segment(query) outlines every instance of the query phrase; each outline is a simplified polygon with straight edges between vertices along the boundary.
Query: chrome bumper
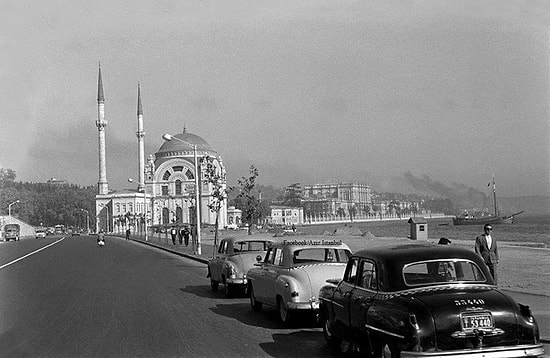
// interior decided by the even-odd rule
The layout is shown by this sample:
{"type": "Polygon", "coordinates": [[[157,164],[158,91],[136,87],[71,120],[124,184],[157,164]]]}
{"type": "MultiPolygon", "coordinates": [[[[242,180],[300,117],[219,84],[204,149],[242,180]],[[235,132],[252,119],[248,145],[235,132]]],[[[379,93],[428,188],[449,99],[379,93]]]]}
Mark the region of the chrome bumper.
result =
{"type": "Polygon", "coordinates": [[[508,347],[496,347],[477,349],[471,349],[456,351],[423,352],[408,352],[410,351],[401,352],[401,358],[423,357],[468,358],[504,358],[527,357],[538,357],[544,355],[544,349],[542,344],[535,345],[523,345],[508,347]]]}

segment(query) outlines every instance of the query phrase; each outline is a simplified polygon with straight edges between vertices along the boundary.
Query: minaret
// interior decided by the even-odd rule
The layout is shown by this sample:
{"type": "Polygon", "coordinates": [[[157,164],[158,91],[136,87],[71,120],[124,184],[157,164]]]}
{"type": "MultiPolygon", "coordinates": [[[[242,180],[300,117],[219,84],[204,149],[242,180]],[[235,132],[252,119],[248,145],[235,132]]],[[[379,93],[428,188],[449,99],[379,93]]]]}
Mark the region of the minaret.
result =
{"type": "Polygon", "coordinates": [[[97,99],[98,103],[98,118],[96,121],[96,125],[98,129],[99,151],[99,173],[98,190],[98,194],[103,195],[108,194],[108,186],[106,174],[106,160],[105,137],[105,128],[107,125],[107,121],[105,120],[104,107],[104,101],[105,101],[102,82],[101,69],[99,64],[98,87],[98,95],[97,99]]]}
{"type": "Polygon", "coordinates": [[[144,143],[144,138],[145,134],[143,126],[143,112],[142,108],[140,88],[140,84],[138,82],[138,99],[137,110],[138,128],[136,134],[138,141],[138,176],[139,180],[138,189],[140,191],[144,190],[145,178],[145,166],[144,143]]]}

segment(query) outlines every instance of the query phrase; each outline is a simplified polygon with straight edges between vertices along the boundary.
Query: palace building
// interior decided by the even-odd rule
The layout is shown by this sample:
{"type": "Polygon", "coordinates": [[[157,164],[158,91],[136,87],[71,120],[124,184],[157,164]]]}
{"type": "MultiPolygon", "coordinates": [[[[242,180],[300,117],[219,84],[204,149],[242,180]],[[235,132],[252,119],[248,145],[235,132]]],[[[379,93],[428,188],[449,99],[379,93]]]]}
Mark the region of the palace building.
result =
{"type": "MultiPolygon", "coordinates": [[[[201,225],[216,225],[216,213],[212,212],[208,206],[212,201],[213,185],[202,179],[207,165],[213,166],[215,171],[225,178],[226,171],[222,158],[210,145],[207,141],[195,134],[190,133],[184,128],[182,133],[164,136],[165,140],[154,155],[150,155],[145,164],[143,113],[141,98],[141,89],[138,83],[137,110],[138,170],[135,190],[109,190],[108,185],[106,167],[105,132],[107,125],[105,118],[104,97],[101,70],[100,66],[98,78],[98,118],[96,122],[99,144],[99,170],[98,193],[96,197],[96,233],[100,230],[107,232],[122,232],[129,228],[136,233],[148,229],[172,225],[182,226],[186,224],[192,226],[196,223],[196,208],[198,207],[201,225]],[[195,184],[199,183],[198,194],[195,184]]],[[[219,212],[218,228],[227,226],[227,205],[225,200],[219,212]]],[[[224,180],[221,187],[225,189],[226,184],[224,180]]]]}

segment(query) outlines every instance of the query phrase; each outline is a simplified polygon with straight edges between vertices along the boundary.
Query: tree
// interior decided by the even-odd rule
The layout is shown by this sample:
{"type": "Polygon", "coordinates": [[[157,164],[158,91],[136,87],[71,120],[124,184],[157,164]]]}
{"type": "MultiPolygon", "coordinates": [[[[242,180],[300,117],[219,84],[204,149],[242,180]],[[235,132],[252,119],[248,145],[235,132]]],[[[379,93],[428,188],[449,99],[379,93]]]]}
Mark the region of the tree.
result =
{"type": "Polygon", "coordinates": [[[212,201],[207,205],[211,212],[216,214],[215,225],[214,248],[215,252],[217,247],[218,232],[219,214],[224,202],[227,198],[227,195],[233,188],[226,188],[226,174],[214,163],[214,157],[206,156],[201,159],[201,164],[205,164],[205,168],[203,172],[203,182],[210,184],[212,188],[211,193],[212,201]]]}
{"type": "Polygon", "coordinates": [[[300,184],[301,183],[296,183],[289,185],[285,190],[285,194],[283,200],[283,205],[294,207],[298,207],[301,206],[302,198],[302,188],[300,184]]]}
{"type": "Polygon", "coordinates": [[[0,168],[0,188],[4,188],[8,183],[12,183],[15,181],[16,175],[15,171],[11,169],[0,168]]]}
{"type": "Polygon", "coordinates": [[[249,170],[249,176],[240,178],[237,182],[240,187],[240,191],[235,200],[236,207],[242,211],[244,222],[248,224],[248,235],[252,234],[252,226],[260,216],[260,202],[252,193],[255,188],[257,178],[259,174],[257,169],[253,164],[249,170]]]}

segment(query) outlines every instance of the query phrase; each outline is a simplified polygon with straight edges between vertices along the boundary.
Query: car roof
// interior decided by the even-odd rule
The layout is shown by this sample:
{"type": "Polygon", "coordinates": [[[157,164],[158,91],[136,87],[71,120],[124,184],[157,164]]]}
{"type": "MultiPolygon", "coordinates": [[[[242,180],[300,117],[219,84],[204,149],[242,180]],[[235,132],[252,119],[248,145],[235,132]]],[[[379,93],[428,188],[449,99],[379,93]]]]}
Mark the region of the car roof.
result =
{"type": "Polygon", "coordinates": [[[272,242],[273,240],[272,238],[266,237],[246,237],[241,236],[237,237],[228,237],[221,239],[230,242],[252,242],[250,241],[257,242],[261,242],[265,241],[272,242]]]}
{"type": "Polygon", "coordinates": [[[368,258],[379,261],[390,262],[396,265],[403,265],[408,263],[426,260],[449,259],[468,259],[474,261],[479,261],[479,256],[473,250],[462,247],[451,245],[441,245],[428,242],[402,243],[380,247],[366,248],[355,252],[353,256],[368,258]]]}
{"type": "Polygon", "coordinates": [[[285,238],[285,239],[272,243],[270,247],[282,247],[292,251],[308,248],[326,248],[345,249],[351,251],[347,244],[341,240],[329,239],[322,239],[300,238],[285,238]]]}

